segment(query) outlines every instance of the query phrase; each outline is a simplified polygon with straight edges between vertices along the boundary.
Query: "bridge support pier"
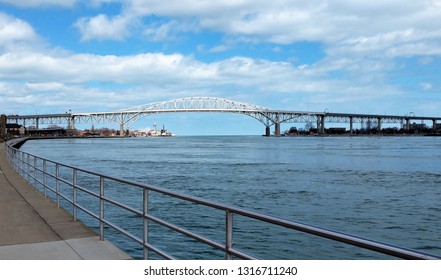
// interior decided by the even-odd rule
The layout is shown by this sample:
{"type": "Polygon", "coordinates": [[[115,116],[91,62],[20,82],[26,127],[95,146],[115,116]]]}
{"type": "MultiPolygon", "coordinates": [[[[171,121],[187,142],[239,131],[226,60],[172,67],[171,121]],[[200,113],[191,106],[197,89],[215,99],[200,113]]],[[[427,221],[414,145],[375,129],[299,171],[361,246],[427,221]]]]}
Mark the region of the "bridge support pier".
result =
{"type": "Polygon", "coordinates": [[[270,126],[266,126],[265,132],[265,136],[268,137],[271,135],[270,126]]]}
{"type": "Polygon", "coordinates": [[[378,122],[377,129],[378,130],[377,134],[381,134],[381,128],[382,130],[381,123],[381,118],[379,117],[378,116],[377,121],[378,122]]]}
{"type": "Polygon", "coordinates": [[[68,126],[67,128],[70,129],[75,129],[75,122],[74,117],[69,117],[67,118],[68,126]]]}
{"type": "Polygon", "coordinates": [[[410,130],[410,119],[406,119],[406,130],[410,130]]]}
{"type": "Polygon", "coordinates": [[[120,123],[120,135],[121,137],[125,135],[124,128],[124,123],[120,123]]]}
{"type": "Polygon", "coordinates": [[[324,134],[325,132],[325,116],[320,116],[320,114],[317,118],[317,133],[320,134],[324,134]]]}
{"type": "Polygon", "coordinates": [[[353,117],[351,116],[349,117],[350,123],[350,135],[354,134],[353,133],[353,117]]]}
{"type": "Polygon", "coordinates": [[[277,122],[275,124],[275,136],[281,136],[281,133],[280,124],[281,123],[277,122]]]}
{"type": "Polygon", "coordinates": [[[437,124],[435,119],[433,119],[432,122],[432,129],[435,134],[437,130],[437,124]]]}

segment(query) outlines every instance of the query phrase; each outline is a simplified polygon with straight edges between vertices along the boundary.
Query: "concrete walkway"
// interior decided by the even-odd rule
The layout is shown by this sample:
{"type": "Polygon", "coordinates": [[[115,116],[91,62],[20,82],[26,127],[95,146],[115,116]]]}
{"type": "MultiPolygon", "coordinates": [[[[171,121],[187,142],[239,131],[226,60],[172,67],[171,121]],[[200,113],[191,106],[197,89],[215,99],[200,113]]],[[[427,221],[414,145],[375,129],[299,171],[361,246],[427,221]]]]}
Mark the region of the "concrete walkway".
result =
{"type": "Polygon", "coordinates": [[[0,260],[71,260],[82,259],[113,260],[131,259],[131,257],[107,241],[100,241],[98,235],[80,222],[74,222],[72,216],[36,190],[17,174],[11,167],[6,158],[5,143],[0,143],[0,260]]]}

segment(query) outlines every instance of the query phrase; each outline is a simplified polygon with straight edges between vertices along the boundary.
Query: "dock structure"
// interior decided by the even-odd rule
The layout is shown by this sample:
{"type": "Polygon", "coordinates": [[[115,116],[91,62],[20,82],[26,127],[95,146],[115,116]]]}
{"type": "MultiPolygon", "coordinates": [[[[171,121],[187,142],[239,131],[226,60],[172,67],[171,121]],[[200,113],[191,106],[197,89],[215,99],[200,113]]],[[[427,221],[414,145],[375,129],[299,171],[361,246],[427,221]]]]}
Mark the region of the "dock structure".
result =
{"type": "Polygon", "coordinates": [[[74,221],[71,214],[59,207],[52,201],[44,196],[28,183],[12,168],[7,160],[5,152],[5,143],[0,143],[0,260],[114,260],[131,259],[130,256],[108,241],[100,241],[98,234],[78,221],[74,221]]]}

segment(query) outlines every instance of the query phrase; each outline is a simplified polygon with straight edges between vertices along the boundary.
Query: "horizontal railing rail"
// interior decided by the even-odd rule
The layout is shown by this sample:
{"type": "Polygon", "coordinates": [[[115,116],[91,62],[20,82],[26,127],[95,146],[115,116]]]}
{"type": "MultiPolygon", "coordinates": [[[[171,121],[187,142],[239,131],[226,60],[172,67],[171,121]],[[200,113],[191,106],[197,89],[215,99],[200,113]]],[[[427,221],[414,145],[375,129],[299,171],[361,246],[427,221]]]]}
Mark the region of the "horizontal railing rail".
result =
{"type": "Polygon", "coordinates": [[[77,220],[78,209],[99,221],[99,238],[104,241],[104,231],[106,226],[111,228],[131,239],[142,246],[144,259],[149,259],[149,250],[166,259],[174,259],[176,258],[149,242],[149,230],[148,221],[162,226],[216,249],[224,252],[226,260],[235,257],[243,259],[257,259],[253,256],[233,247],[233,215],[245,217],[261,222],[286,228],[297,232],[301,232],[347,244],[403,259],[440,259],[440,256],[396,246],[356,236],[267,215],[237,207],[231,206],[184,194],[156,187],[133,181],[115,177],[61,163],[56,161],[30,154],[14,148],[12,143],[7,143],[7,158],[16,171],[31,184],[35,186],[42,186],[44,195],[49,191],[55,194],[58,207],[62,199],[72,206],[73,219],[77,220]],[[155,216],[150,213],[148,202],[149,192],[154,192],[181,200],[223,211],[225,215],[225,221],[224,244],[155,216]],[[142,237],[138,236],[119,226],[105,218],[105,211],[104,202],[123,209],[143,219],[142,237]],[[142,189],[142,210],[137,209],[109,197],[105,196],[105,180],[142,189]],[[79,172],[99,178],[99,193],[77,184],[77,177],[79,172]],[[91,205],[83,205],[77,202],[77,191],[99,200],[98,207],[98,213],[90,209],[91,205]],[[69,169],[72,175],[72,181],[60,177],[60,168],[69,169]],[[60,191],[60,184],[70,187],[72,192],[71,198],[60,191]],[[47,164],[52,164],[55,170],[55,174],[48,171],[47,164]],[[48,178],[52,178],[55,182],[55,186],[48,184],[48,178]]]}

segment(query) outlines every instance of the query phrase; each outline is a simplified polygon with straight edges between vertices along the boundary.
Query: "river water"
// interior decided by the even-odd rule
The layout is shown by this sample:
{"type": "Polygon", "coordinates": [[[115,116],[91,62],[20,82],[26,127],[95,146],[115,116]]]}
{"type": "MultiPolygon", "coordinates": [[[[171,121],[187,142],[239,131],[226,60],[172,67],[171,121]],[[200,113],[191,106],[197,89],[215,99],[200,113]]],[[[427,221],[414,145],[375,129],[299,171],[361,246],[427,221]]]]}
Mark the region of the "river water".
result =
{"type": "MultiPolygon", "coordinates": [[[[230,205],[241,207],[262,213],[355,235],[441,256],[441,137],[285,137],[235,136],[177,136],[179,137],[92,139],[65,139],[29,141],[21,148],[26,152],[101,173],[124,178],[230,205]]],[[[278,228],[258,225],[244,219],[236,219],[235,223],[234,246],[260,258],[271,259],[387,259],[383,255],[278,228]]],[[[213,214],[209,211],[164,200],[151,195],[152,212],[161,217],[166,217],[222,243],[225,239],[223,230],[216,229],[224,227],[224,214],[213,214]]],[[[206,246],[200,246],[188,239],[152,225],[149,240],[178,258],[189,259],[207,258],[212,259],[223,258],[223,254],[214,252],[206,246]]],[[[142,257],[142,250],[116,233],[111,233],[105,236],[137,258],[142,257]]],[[[141,226],[132,216],[114,213],[114,218],[127,228],[138,231],[141,226]]],[[[124,201],[139,201],[140,195],[126,189],[115,192],[115,198],[124,201]]],[[[83,220],[95,227],[91,221],[84,215],[83,220]]]]}

